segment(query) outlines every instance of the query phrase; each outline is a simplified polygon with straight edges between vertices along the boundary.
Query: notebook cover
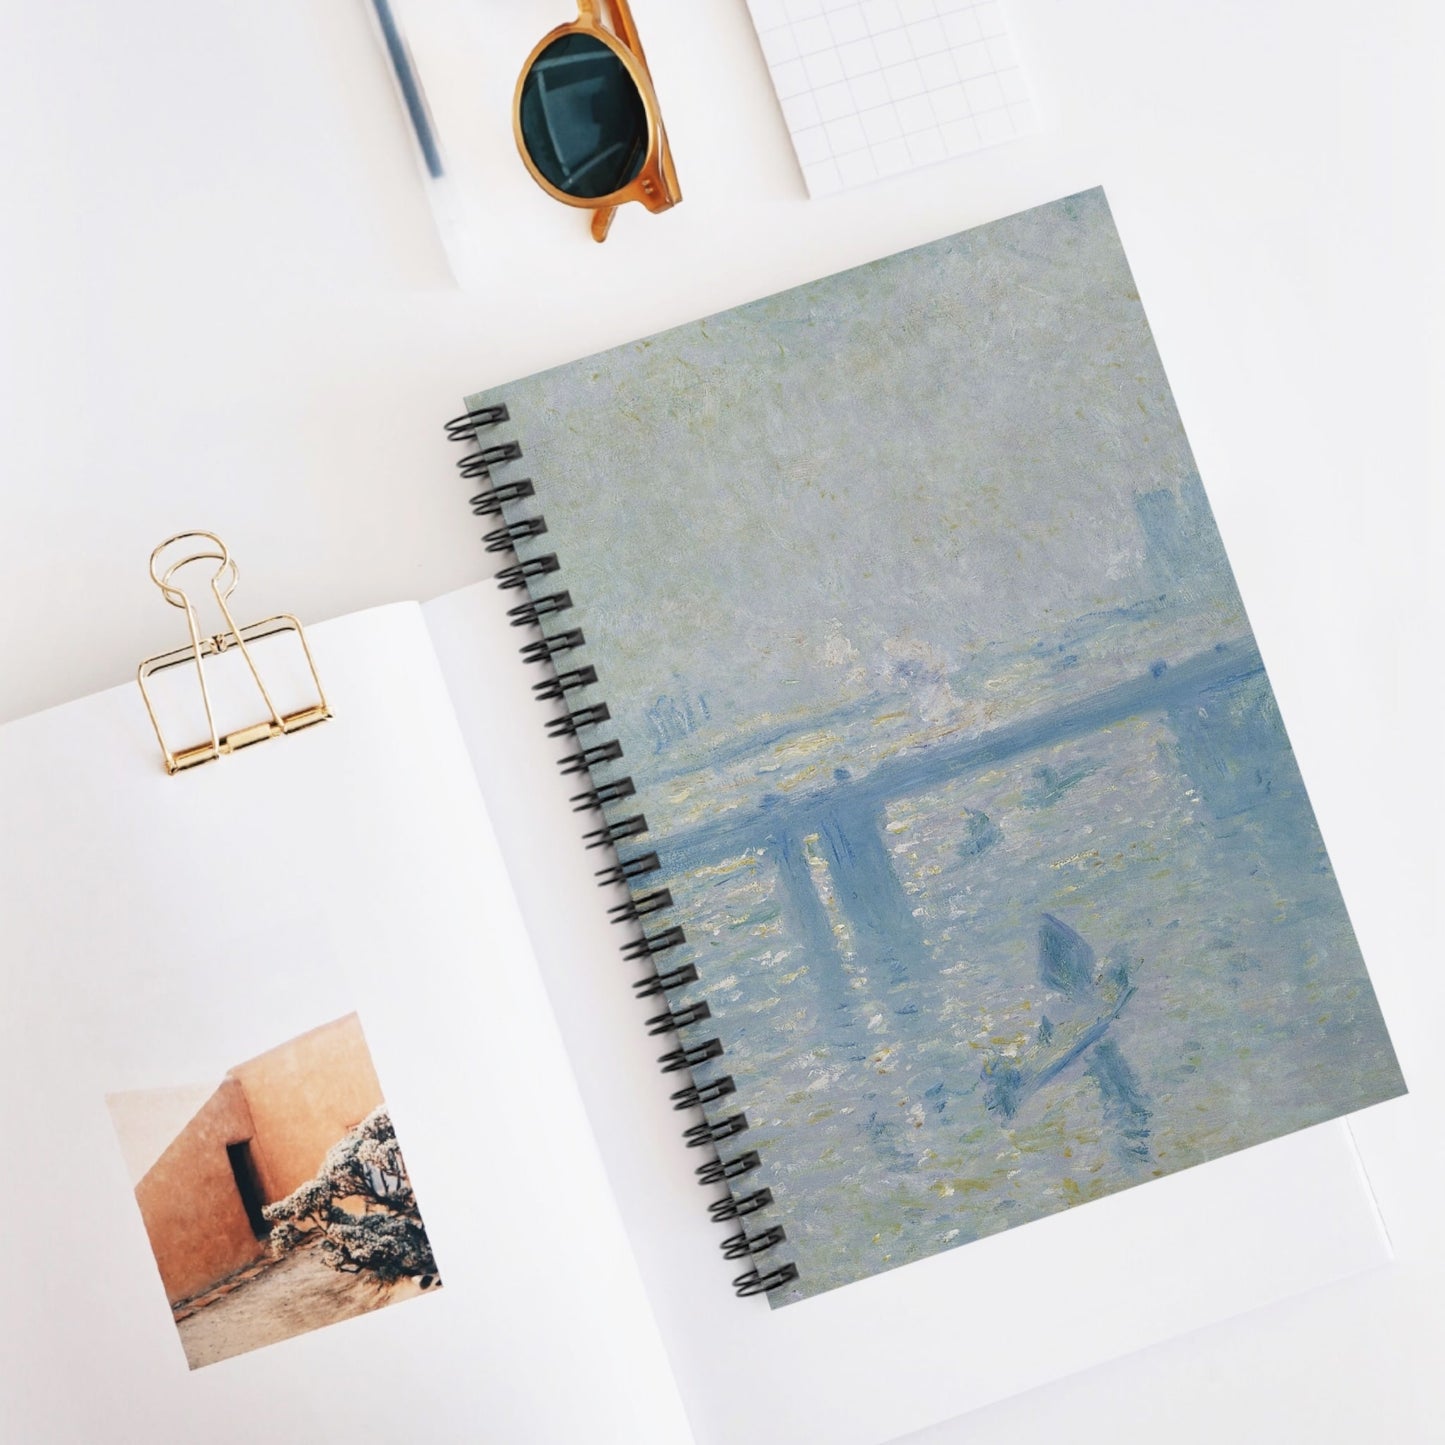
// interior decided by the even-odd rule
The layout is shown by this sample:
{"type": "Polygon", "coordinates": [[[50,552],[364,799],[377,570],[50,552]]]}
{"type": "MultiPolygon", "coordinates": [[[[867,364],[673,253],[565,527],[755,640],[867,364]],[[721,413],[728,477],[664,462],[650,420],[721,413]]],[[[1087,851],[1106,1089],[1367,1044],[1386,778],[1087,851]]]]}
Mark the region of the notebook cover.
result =
{"type": "Polygon", "coordinates": [[[544,513],[548,534],[521,545],[523,559],[555,551],[562,570],[531,583],[537,596],[566,587],[600,681],[566,703],[608,702],[610,724],[626,755],[598,777],[631,775],[638,795],[607,810],[613,820],[645,809],[648,831],[621,854],[657,850],[663,867],[633,890],[670,889],[675,906],[645,923],[683,928],[688,942],[665,957],[700,974],[670,1005],[706,998],[712,1016],[680,1031],[684,1046],[720,1038],[726,1052],[693,1071],[699,1084],[728,1074],[737,1092],[709,1107],[713,1119],[744,1111],[750,1128],[721,1146],[724,1160],[756,1149],[761,1163],[729,1186],[736,1197],[772,1191],[747,1230],[783,1225],[787,1239],[761,1260],[795,1261],[800,1277],[768,1298],[783,1305],[1403,1093],[1401,1075],[1102,191],[1092,190],[467,399],[470,407],[505,401],[510,419],[484,436],[520,440],[525,456],[493,468],[494,483],[533,476],[537,497],[507,507],[507,522],[544,513]]]}

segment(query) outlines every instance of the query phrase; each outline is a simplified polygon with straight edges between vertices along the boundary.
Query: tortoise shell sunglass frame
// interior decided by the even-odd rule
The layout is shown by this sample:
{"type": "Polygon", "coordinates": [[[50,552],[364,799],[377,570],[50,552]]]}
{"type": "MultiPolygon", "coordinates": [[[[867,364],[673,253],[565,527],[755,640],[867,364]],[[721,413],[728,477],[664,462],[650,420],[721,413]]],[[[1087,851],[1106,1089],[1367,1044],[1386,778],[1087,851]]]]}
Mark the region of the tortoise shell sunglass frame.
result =
{"type": "Polygon", "coordinates": [[[515,143],[529,172],[542,190],[565,204],[592,210],[591,233],[596,242],[605,240],[618,206],[637,200],[653,213],[667,210],[683,199],[651,77],[627,0],[578,0],[578,19],[548,32],[529,54],[517,83],[513,109],[515,143]],[[604,11],[610,12],[611,27],[604,22],[604,11]]]}

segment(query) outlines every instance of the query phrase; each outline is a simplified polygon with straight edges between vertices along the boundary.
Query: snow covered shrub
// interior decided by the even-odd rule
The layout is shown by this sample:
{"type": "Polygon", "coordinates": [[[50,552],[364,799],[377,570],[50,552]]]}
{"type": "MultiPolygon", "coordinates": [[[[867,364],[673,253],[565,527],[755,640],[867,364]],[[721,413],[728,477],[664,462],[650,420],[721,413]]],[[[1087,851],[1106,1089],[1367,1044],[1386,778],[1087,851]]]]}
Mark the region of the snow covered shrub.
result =
{"type": "Polygon", "coordinates": [[[271,1223],[270,1248],[279,1257],[320,1236],[320,1254],[327,1266],[345,1273],[369,1273],[380,1283],[389,1284],[406,1276],[420,1276],[424,1287],[437,1283],[437,1268],[387,1111],[382,1105],[328,1150],[317,1175],[286,1197],[264,1207],[263,1215],[271,1223]]]}

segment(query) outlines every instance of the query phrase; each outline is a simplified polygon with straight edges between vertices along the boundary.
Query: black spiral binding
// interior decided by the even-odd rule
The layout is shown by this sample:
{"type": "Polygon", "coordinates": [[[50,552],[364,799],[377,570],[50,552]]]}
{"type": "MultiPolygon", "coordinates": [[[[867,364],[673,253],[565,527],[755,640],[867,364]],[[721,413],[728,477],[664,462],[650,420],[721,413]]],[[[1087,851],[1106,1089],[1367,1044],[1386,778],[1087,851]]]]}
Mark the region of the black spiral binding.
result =
{"type": "MultiPolygon", "coordinates": [[[[569,695],[597,684],[597,672],[589,665],[573,665],[567,655],[586,645],[582,630],[570,627],[546,634],[519,649],[525,663],[545,666],[549,674],[532,688],[538,701],[560,703],[564,710],[545,724],[549,738],[576,740],[576,746],[558,762],[563,775],[584,777],[589,786],[571,798],[575,810],[603,812],[603,825],[583,834],[587,848],[612,848],[615,862],[597,871],[599,886],[632,885],[661,869],[656,851],[617,852],[620,846],[647,833],[645,814],[608,818],[604,810],[636,794],[629,776],[597,778],[593,770],[621,760],[624,751],[617,740],[594,741],[583,735],[611,719],[605,702],[572,706],[569,695]]],[[[573,606],[570,593],[560,589],[543,592],[537,584],[561,570],[556,553],[519,554],[548,531],[542,515],[507,519],[505,508],[536,496],[530,478],[495,480],[492,470],[522,459],[522,446],[511,440],[487,444],[481,434],[511,419],[504,403],[474,409],[446,423],[447,438],[475,447],[457,463],[464,479],[482,481],[485,488],[469,499],[474,515],[503,519],[482,537],[487,552],[508,554],[514,559],[495,576],[504,590],[526,589],[527,600],[508,609],[511,626],[541,626],[573,606]]],[[[701,1185],[726,1185],[727,1193],[709,1206],[716,1221],[745,1220],[774,1202],[769,1188],[735,1191],[733,1184],[761,1166],[759,1153],[749,1150],[724,1158],[717,1147],[749,1129],[744,1112],[710,1119],[706,1108],[736,1092],[734,1079],[726,1073],[700,1084],[691,1078],[691,1071],[724,1055],[722,1041],[713,1037],[694,1044],[681,1043],[658,1058],[663,1073],[687,1073],[691,1082],[670,1096],[676,1109],[703,1112],[703,1120],[683,1133],[688,1148],[707,1148],[712,1156],[695,1170],[701,1185]]],[[[667,999],[700,977],[692,963],[673,964],[670,954],[688,941],[681,926],[653,927],[655,917],[674,905],[668,888],[651,888],[608,910],[613,922],[631,927],[634,935],[620,947],[624,959],[651,963],[651,971],[632,985],[639,998],[667,999]]],[[[755,1259],[785,1241],[784,1228],[775,1224],[751,1233],[745,1228],[722,1241],[725,1260],[755,1259]]],[[[671,1004],[645,1022],[649,1035],[674,1034],[712,1016],[705,999],[671,1004]]],[[[766,1293],[798,1279],[798,1266],[788,1261],[767,1270],[757,1263],[731,1282],[740,1297],[766,1293]]]]}

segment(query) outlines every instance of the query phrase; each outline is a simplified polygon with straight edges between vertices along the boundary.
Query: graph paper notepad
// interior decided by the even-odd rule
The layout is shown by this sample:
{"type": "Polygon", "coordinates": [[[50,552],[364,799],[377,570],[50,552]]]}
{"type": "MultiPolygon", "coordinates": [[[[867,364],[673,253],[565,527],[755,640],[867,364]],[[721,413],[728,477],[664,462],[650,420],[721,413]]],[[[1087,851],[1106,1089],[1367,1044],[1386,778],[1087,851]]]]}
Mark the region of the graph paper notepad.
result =
{"type": "Polygon", "coordinates": [[[816,197],[917,168],[1033,132],[1038,126],[1031,94],[998,0],[747,0],[810,194],[816,197]]]}

